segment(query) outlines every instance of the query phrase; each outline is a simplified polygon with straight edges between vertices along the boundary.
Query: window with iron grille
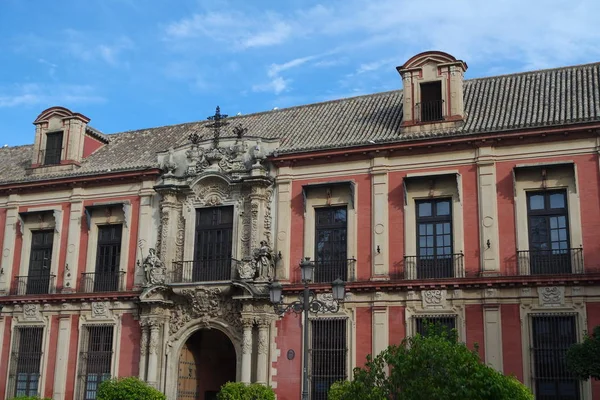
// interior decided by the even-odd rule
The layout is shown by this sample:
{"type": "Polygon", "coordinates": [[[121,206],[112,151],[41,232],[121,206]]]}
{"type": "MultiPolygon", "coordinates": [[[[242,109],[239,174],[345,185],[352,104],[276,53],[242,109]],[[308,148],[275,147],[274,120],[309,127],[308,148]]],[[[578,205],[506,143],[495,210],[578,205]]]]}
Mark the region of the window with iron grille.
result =
{"type": "Polygon", "coordinates": [[[443,105],[441,81],[435,81],[433,82],[421,83],[420,87],[421,91],[421,101],[419,105],[420,109],[421,119],[422,122],[430,122],[443,120],[443,105]]]}
{"type": "Polygon", "coordinates": [[[46,143],[44,159],[44,165],[53,165],[60,164],[62,148],[63,136],[63,132],[52,132],[46,134],[46,143]]]}
{"type": "Polygon", "coordinates": [[[337,381],[347,379],[347,320],[339,318],[319,318],[311,321],[310,367],[309,371],[311,400],[326,400],[328,391],[331,385],[337,381]]]}
{"type": "Polygon", "coordinates": [[[551,191],[540,191],[527,193],[528,226],[529,230],[529,262],[531,274],[566,273],[571,273],[571,256],[570,249],[568,214],[566,190],[553,190],[551,191]]]}
{"type": "Polygon", "coordinates": [[[452,219],[452,198],[438,198],[440,199],[416,200],[417,218],[417,279],[438,278],[454,277],[453,252],[452,219]]]}
{"type": "Polygon", "coordinates": [[[341,207],[327,207],[315,209],[315,264],[314,282],[332,282],[336,279],[348,280],[347,234],[347,209],[345,205],[341,207]]]}
{"type": "Polygon", "coordinates": [[[9,377],[9,389],[10,397],[25,396],[38,396],[42,353],[43,327],[17,327],[14,332],[14,336],[12,348],[11,363],[9,377]]]}
{"type": "Polygon", "coordinates": [[[192,271],[192,280],[196,282],[201,281],[218,281],[231,279],[232,236],[233,230],[233,206],[223,206],[221,207],[200,208],[196,210],[196,222],[195,237],[194,260],[192,271]]]}
{"type": "Polygon", "coordinates": [[[430,325],[438,325],[444,327],[449,331],[455,329],[456,329],[456,315],[429,315],[427,316],[420,316],[414,318],[414,332],[423,336],[427,336],[430,325]]]}
{"type": "Polygon", "coordinates": [[[113,224],[109,225],[98,226],[98,237],[96,259],[96,264],[94,280],[94,292],[115,291],[119,290],[120,266],[121,247],[122,237],[122,224],[113,224]]]}
{"type": "Polygon", "coordinates": [[[580,390],[580,383],[566,368],[566,353],[570,346],[577,342],[576,315],[539,315],[531,317],[531,363],[536,399],[541,400],[577,400],[581,399],[580,390]]]}
{"type": "Polygon", "coordinates": [[[54,230],[41,230],[39,231],[32,231],[31,245],[29,267],[26,286],[26,294],[45,294],[49,292],[50,277],[52,257],[54,230]]]}
{"type": "Polygon", "coordinates": [[[111,367],[113,351],[113,326],[102,325],[98,326],[84,326],[81,333],[82,337],[80,346],[78,384],[78,399],[87,400],[95,400],[99,384],[105,380],[110,379],[111,375],[111,367]]]}

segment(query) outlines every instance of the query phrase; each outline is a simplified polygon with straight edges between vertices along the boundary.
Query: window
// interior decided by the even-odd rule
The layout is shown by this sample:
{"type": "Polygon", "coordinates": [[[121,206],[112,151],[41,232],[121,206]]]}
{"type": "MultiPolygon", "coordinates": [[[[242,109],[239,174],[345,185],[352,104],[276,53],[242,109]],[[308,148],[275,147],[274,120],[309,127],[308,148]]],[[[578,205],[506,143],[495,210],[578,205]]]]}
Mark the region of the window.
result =
{"type": "Polygon", "coordinates": [[[54,230],[41,230],[39,231],[32,231],[30,257],[28,275],[26,282],[26,294],[44,294],[49,293],[50,286],[52,253],[54,230]]]}
{"type": "Polygon", "coordinates": [[[419,334],[423,336],[427,336],[429,327],[431,325],[439,325],[445,327],[448,331],[456,329],[456,315],[432,315],[430,316],[422,316],[414,318],[415,326],[415,333],[419,334]]]}
{"type": "Polygon", "coordinates": [[[430,122],[443,120],[443,106],[441,81],[435,81],[420,84],[421,92],[421,100],[420,104],[421,122],[430,122]]]}
{"type": "Polygon", "coordinates": [[[531,322],[532,337],[531,358],[536,399],[551,400],[580,400],[580,387],[579,382],[568,371],[566,367],[566,353],[569,347],[577,341],[576,321],[574,315],[540,315],[532,317],[531,322]]]}
{"type": "Polygon", "coordinates": [[[99,383],[111,378],[111,370],[113,338],[113,326],[89,326],[82,329],[82,341],[80,350],[79,365],[79,394],[78,398],[85,400],[95,400],[99,383]]]}
{"type": "Polygon", "coordinates": [[[452,200],[449,198],[429,200],[416,200],[417,216],[417,279],[445,278],[454,276],[452,224],[452,200]]]}
{"type": "Polygon", "coordinates": [[[36,396],[38,395],[42,349],[43,327],[19,327],[15,329],[15,335],[13,343],[11,373],[9,377],[11,387],[14,388],[13,393],[15,397],[20,396],[36,396]]]}
{"type": "Polygon", "coordinates": [[[568,213],[565,189],[557,191],[551,191],[531,192],[527,194],[529,251],[530,274],[544,274],[571,273],[571,255],[569,243],[568,213]]]}
{"type": "Polygon", "coordinates": [[[196,209],[196,223],[194,256],[192,272],[192,279],[194,282],[203,281],[219,281],[231,279],[232,236],[233,228],[233,206],[226,206],[222,207],[202,208],[196,209]]]}
{"type": "Polygon", "coordinates": [[[315,282],[332,282],[336,279],[348,280],[347,234],[347,210],[345,206],[342,207],[328,207],[315,209],[315,259],[316,263],[315,270],[315,282]]]}
{"type": "Polygon", "coordinates": [[[336,318],[319,318],[311,321],[311,326],[312,334],[310,352],[310,370],[311,394],[310,398],[313,400],[326,400],[328,391],[331,385],[337,381],[347,379],[347,350],[346,335],[347,323],[346,319],[336,318]]]}
{"type": "Polygon", "coordinates": [[[63,136],[63,132],[53,132],[46,134],[46,143],[44,159],[44,165],[53,165],[60,164],[61,158],[63,136]]]}
{"type": "Polygon", "coordinates": [[[116,291],[120,289],[120,262],[122,234],[122,224],[113,224],[111,225],[98,226],[98,236],[95,273],[93,280],[93,292],[99,292],[116,291]]]}

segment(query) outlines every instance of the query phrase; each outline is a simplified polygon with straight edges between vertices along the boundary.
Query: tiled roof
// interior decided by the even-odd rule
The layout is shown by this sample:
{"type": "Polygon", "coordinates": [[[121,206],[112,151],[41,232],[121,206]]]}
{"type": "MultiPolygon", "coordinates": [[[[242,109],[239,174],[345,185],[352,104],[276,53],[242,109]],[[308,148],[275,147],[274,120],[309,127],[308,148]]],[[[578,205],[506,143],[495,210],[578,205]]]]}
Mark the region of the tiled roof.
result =
{"type": "MultiPolygon", "coordinates": [[[[348,147],[376,142],[394,142],[412,140],[426,137],[453,136],[538,127],[558,126],[586,122],[600,122],[600,63],[469,80],[464,81],[465,124],[449,130],[410,134],[402,130],[402,91],[400,90],[233,117],[228,118],[230,125],[222,132],[223,137],[233,135],[231,130],[237,123],[247,128],[249,136],[280,140],[279,153],[289,153],[331,148],[348,147]]],[[[211,130],[205,126],[207,121],[189,123],[106,135],[110,142],[88,157],[77,170],[51,174],[24,174],[30,164],[32,145],[0,149],[0,183],[55,178],[66,175],[86,175],[114,171],[158,167],[156,153],[185,144],[190,133],[196,131],[206,138],[211,137],[211,130]]]]}

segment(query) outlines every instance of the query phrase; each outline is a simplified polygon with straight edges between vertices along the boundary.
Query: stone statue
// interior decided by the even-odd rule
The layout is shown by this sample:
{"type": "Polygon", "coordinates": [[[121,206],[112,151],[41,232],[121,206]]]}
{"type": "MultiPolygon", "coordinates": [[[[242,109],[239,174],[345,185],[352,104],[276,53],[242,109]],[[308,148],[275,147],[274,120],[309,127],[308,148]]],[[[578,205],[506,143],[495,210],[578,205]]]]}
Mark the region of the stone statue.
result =
{"type": "Polygon", "coordinates": [[[274,278],[274,274],[275,264],[274,266],[273,252],[265,240],[260,242],[260,248],[254,250],[254,260],[256,264],[256,268],[258,273],[258,279],[263,280],[271,280],[274,278]]]}
{"type": "Polygon", "coordinates": [[[145,276],[145,285],[148,286],[164,284],[165,280],[166,270],[164,264],[158,257],[154,248],[149,248],[149,255],[144,259],[143,265],[145,276]]]}

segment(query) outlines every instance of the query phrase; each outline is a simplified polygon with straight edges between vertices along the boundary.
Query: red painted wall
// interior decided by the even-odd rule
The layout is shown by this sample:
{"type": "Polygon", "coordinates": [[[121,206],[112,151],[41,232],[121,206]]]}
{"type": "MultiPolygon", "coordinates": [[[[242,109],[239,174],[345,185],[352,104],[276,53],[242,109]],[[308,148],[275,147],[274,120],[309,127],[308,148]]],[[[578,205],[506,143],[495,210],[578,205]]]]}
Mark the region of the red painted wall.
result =
{"type": "Polygon", "coordinates": [[[405,313],[405,307],[399,306],[390,306],[389,309],[389,345],[399,345],[406,336],[405,313]]]}
{"type": "Polygon", "coordinates": [[[23,236],[20,231],[21,227],[21,222],[18,222],[17,230],[16,234],[15,239],[13,258],[12,274],[13,280],[10,284],[12,290],[16,289],[15,285],[18,283],[14,277],[18,276],[21,263],[22,248],[23,242],[23,236]]]}
{"type": "Polygon", "coordinates": [[[405,244],[404,237],[405,228],[404,217],[404,207],[405,201],[404,197],[403,180],[406,174],[398,172],[390,172],[388,175],[388,216],[389,224],[388,228],[389,240],[388,244],[390,249],[388,252],[389,256],[389,274],[391,279],[403,279],[403,256],[405,252],[404,248],[405,244]]]}
{"type": "Polygon", "coordinates": [[[358,307],[356,310],[356,366],[361,368],[365,364],[367,355],[372,354],[372,307],[358,307]]]}
{"type": "Polygon", "coordinates": [[[521,326],[519,304],[501,304],[501,311],[503,358],[504,373],[508,375],[515,375],[521,381],[523,381],[523,360],[521,336],[521,326]]]}
{"type": "Polygon", "coordinates": [[[7,378],[8,369],[9,363],[11,340],[11,333],[12,317],[8,316],[4,317],[5,324],[3,336],[2,351],[0,355],[0,396],[4,396],[6,392],[7,378]]]}
{"type": "Polygon", "coordinates": [[[483,306],[479,303],[474,305],[465,305],[466,333],[466,343],[468,347],[474,349],[477,344],[478,347],[478,353],[481,359],[485,364],[485,344],[484,331],[483,310],[483,306]]]}
{"type": "Polygon", "coordinates": [[[273,378],[277,383],[276,393],[279,400],[296,400],[300,398],[301,390],[302,348],[302,330],[301,317],[294,315],[286,314],[283,319],[276,321],[277,335],[275,339],[276,346],[280,350],[280,354],[276,362],[273,362],[273,367],[277,370],[277,375],[273,378]],[[292,360],[288,360],[287,356],[288,350],[292,350],[296,353],[292,360]]]}
{"type": "Polygon", "coordinates": [[[57,291],[62,289],[63,285],[64,277],[64,266],[66,265],[67,247],[68,246],[69,224],[71,205],[70,203],[62,203],[62,225],[60,234],[61,238],[59,253],[59,260],[57,278],[57,282],[56,283],[57,287],[57,291]]]}
{"type": "Polygon", "coordinates": [[[83,158],[87,157],[98,149],[105,145],[104,144],[96,139],[86,135],[84,138],[83,158]]]}
{"type": "MultiPolygon", "coordinates": [[[[600,303],[587,303],[586,305],[588,326],[586,327],[587,331],[591,334],[595,326],[600,326],[600,303]]],[[[592,399],[596,400],[600,399],[600,380],[591,379],[592,393],[592,399]]]]}
{"type": "Polygon", "coordinates": [[[58,340],[59,328],[59,316],[54,314],[51,318],[51,324],[49,336],[46,337],[49,342],[49,349],[46,361],[47,365],[45,381],[44,397],[52,398],[55,372],[56,364],[56,352],[58,340]]]}
{"type": "Polygon", "coordinates": [[[134,318],[133,314],[128,313],[123,315],[121,321],[121,335],[120,354],[118,374],[120,376],[139,376],[140,354],[141,329],[138,322],[134,318]]]}

